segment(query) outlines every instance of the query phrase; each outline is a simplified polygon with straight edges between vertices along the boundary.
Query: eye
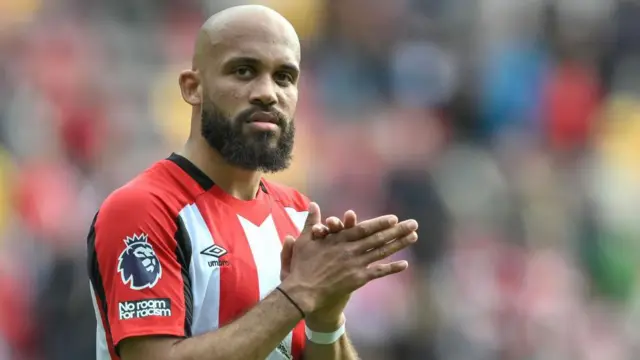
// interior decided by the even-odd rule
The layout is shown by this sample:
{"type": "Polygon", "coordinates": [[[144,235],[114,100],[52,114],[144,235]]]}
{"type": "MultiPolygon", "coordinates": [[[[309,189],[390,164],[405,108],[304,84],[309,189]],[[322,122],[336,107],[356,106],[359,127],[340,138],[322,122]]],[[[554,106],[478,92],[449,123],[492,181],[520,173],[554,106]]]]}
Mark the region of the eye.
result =
{"type": "Polygon", "coordinates": [[[276,82],[282,85],[286,85],[294,83],[294,78],[290,73],[284,72],[279,72],[275,74],[274,78],[276,82]]]}
{"type": "Polygon", "coordinates": [[[255,70],[252,68],[248,66],[239,66],[241,67],[237,67],[234,71],[234,73],[238,78],[243,79],[248,79],[252,78],[255,74],[255,70]]]}

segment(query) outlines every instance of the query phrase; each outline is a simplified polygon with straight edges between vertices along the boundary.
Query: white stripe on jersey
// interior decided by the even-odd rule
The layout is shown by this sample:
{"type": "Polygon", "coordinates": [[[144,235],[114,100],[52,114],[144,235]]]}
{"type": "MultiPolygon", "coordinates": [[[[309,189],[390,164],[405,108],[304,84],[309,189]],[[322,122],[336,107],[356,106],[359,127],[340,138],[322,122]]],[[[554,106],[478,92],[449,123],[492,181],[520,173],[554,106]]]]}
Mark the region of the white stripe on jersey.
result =
{"type": "Polygon", "coordinates": [[[293,208],[287,207],[285,207],[285,210],[291,219],[298,229],[298,231],[302,231],[308,215],[308,211],[298,211],[293,208]]]}
{"type": "Polygon", "coordinates": [[[214,240],[211,233],[196,204],[192,204],[185,207],[179,214],[185,225],[191,241],[192,251],[190,266],[189,268],[193,301],[192,336],[205,333],[219,328],[220,288],[220,268],[207,266],[207,257],[199,255],[201,251],[215,244],[214,240]]]}

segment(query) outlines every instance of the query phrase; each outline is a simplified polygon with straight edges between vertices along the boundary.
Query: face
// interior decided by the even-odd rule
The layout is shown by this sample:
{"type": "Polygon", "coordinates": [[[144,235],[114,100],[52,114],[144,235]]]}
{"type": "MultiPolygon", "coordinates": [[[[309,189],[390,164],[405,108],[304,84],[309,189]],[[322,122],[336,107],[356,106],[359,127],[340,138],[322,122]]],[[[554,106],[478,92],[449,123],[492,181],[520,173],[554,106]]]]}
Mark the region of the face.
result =
{"type": "Polygon", "coordinates": [[[227,162],[242,169],[275,172],[288,168],[293,147],[295,130],[293,121],[298,95],[297,87],[299,75],[299,49],[284,36],[277,32],[254,29],[243,34],[228,35],[213,45],[205,70],[199,72],[201,94],[201,134],[210,146],[220,153],[227,162]]]}

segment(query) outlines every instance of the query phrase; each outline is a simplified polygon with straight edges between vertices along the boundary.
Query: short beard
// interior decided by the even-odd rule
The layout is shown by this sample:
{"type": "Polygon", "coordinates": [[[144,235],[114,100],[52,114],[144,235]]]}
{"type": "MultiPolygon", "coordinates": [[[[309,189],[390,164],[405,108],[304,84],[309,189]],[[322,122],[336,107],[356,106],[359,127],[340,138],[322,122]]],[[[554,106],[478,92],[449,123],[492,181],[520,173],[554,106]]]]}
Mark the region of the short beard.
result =
{"type": "Polygon", "coordinates": [[[295,127],[293,121],[289,121],[281,114],[277,114],[280,133],[275,145],[272,145],[276,133],[267,131],[248,134],[243,133],[243,127],[248,121],[252,114],[258,111],[274,112],[271,110],[267,110],[255,107],[245,110],[233,119],[227,117],[219,111],[212,104],[203,106],[201,125],[201,134],[210,146],[218,152],[226,162],[233,166],[252,171],[261,171],[267,173],[275,173],[287,169],[291,163],[295,132],[295,127]]]}

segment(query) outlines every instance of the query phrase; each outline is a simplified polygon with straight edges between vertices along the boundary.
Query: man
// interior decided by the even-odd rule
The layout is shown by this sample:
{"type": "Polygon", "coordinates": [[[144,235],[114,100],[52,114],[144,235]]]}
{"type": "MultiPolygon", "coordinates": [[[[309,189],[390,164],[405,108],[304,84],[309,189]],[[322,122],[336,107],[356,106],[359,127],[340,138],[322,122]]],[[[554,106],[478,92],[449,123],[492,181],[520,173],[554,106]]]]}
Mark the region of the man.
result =
{"type": "Polygon", "coordinates": [[[323,226],[318,206],[296,191],[265,181],[261,174],[283,170],[289,164],[294,135],[293,115],[296,107],[301,45],[293,28],[285,19],[270,9],[258,6],[243,6],[224,10],[206,21],[197,37],[192,69],[180,73],[179,82],[184,100],[192,106],[191,133],[183,152],[155,164],[107,198],[95,218],[88,237],[89,269],[98,322],[98,359],[148,360],[321,359],[354,359],[358,358],[344,333],[343,310],[350,293],[371,280],[402,271],[408,266],[404,261],[382,264],[377,262],[417,241],[415,220],[398,223],[396,216],[386,216],[358,223],[353,212],[345,214],[344,222],[332,217],[323,226]]]}

